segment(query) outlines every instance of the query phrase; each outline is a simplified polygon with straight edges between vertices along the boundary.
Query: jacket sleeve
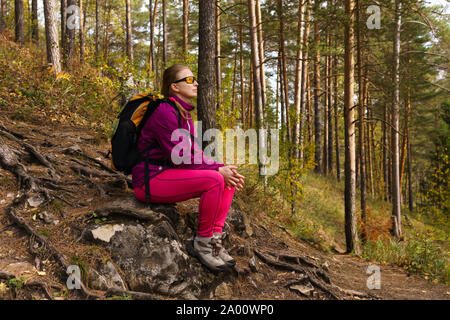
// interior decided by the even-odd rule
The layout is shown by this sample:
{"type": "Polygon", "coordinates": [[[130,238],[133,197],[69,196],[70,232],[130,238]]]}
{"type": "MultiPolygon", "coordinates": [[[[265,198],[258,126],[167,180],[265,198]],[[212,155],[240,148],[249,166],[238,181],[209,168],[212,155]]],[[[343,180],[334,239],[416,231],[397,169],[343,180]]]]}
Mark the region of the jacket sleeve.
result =
{"type": "MultiPolygon", "coordinates": [[[[151,117],[151,125],[153,128],[155,134],[155,138],[158,143],[165,158],[169,159],[173,166],[177,168],[202,170],[203,169],[215,170],[224,165],[216,162],[204,156],[203,152],[197,148],[195,142],[191,140],[191,143],[194,143],[194,150],[201,153],[202,159],[201,164],[196,164],[194,161],[194,155],[190,147],[190,163],[184,163],[176,164],[173,162],[172,155],[173,149],[178,145],[182,145],[181,141],[189,146],[189,144],[186,140],[171,141],[172,134],[178,127],[178,118],[176,112],[173,107],[166,103],[162,103],[151,117]]],[[[179,152],[180,157],[183,158],[183,148],[179,152]]],[[[181,139],[190,139],[190,137],[184,137],[181,139]]],[[[177,152],[178,146],[175,152],[177,152]]],[[[187,132],[187,128],[185,128],[187,132]]]]}

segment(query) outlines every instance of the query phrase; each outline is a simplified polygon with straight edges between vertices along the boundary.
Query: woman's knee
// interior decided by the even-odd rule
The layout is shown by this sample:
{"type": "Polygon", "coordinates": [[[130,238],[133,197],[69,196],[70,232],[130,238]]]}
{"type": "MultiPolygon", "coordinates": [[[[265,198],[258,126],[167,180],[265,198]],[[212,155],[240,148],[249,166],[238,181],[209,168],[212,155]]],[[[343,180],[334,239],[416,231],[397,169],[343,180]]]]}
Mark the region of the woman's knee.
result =
{"type": "MultiPolygon", "coordinates": [[[[219,172],[215,170],[205,170],[207,173],[209,178],[211,178],[211,183],[215,186],[217,186],[223,189],[224,185],[225,184],[223,175],[219,172]]],[[[212,185],[209,186],[212,187],[212,185]]]]}

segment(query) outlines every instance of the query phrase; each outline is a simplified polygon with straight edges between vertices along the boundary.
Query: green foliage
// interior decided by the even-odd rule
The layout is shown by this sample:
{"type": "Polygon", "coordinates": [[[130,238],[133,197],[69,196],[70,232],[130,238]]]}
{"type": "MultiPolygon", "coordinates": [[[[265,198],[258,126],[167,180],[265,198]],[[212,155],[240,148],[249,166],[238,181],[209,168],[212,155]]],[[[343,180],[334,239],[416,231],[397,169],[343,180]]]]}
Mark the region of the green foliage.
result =
{"type": "Polygon", "coordinates": [[[363,251],[362,253],[364,258],[371,261],[396,264],[404,267],[410,272],[424,275],[431,280],[435,280],[449,284],[450,280],[450,266],[448,262],[448,257],[443,253],[441,248],[435,244],[428,237],[416,235],[416,237],[403,242],[390,239],[386,241],[381,240],[375,241],[369,241],[362,246],[363,251]]]}
{"type": "Polygon", "coordinates": [[[23,285],[25,281],[25,277],[23,275],[19,278],[13,278],[8,281],[8,284],[19,290],[22,289],[23,285]]]}

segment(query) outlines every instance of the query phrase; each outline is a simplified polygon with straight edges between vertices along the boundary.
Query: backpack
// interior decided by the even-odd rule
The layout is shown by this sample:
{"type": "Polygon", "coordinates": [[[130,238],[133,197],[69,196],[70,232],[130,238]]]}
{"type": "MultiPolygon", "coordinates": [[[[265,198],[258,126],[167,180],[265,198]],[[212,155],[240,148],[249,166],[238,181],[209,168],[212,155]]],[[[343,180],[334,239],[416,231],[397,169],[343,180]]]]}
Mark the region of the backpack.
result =
{"type": "Polygon", "coordinates": [[[139,153],[138,146],[138,142],[142,128],[159,105],[164,102],[169,103],[176,111],[178,118],[178,126],[180,127],[181,116],[178,109],[170,99],[161,99],[158,95],[152,94],[141,94],[134,95],[128,102],[118,116],[119,122],[111,141],[111,147],[109,153],[111,156],[111,167],[115,170],[122,172],[127,175],[130,174],[134,166],[143,161],[145,162],[145,182],[146,200],[150,199],[148,168],[148,163],[160,166],[171,166],[170,159],[150,159],[148,155],[149,151],[159,145],[155,142],[139,153]]]}

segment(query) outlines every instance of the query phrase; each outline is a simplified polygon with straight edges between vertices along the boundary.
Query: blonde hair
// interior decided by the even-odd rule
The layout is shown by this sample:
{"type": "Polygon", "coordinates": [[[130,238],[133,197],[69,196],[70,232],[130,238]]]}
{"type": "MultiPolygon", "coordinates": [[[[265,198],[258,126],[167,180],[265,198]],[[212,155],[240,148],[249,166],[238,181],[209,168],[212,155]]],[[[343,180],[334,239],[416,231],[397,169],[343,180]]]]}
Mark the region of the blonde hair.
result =
{"type": "MultiPolygon", "coordinates": [[[[177,76],[182,70],[189,69],[187,66],[179,64],[175,64],[165,70],[163,74],[161,93],[163,94],[165,98],[169,98],[171,95],[170,85],[174,82],[178,80],[177,76]]],[[[179,110],[181,115],[185,120],[192,119],[189,112],[183,107],[182,107],[180,103],[176,101],[174,101],[176,106],[179,110]],[[188,115],[191,117],[187,118],[187,116],[188,115]]]]}

